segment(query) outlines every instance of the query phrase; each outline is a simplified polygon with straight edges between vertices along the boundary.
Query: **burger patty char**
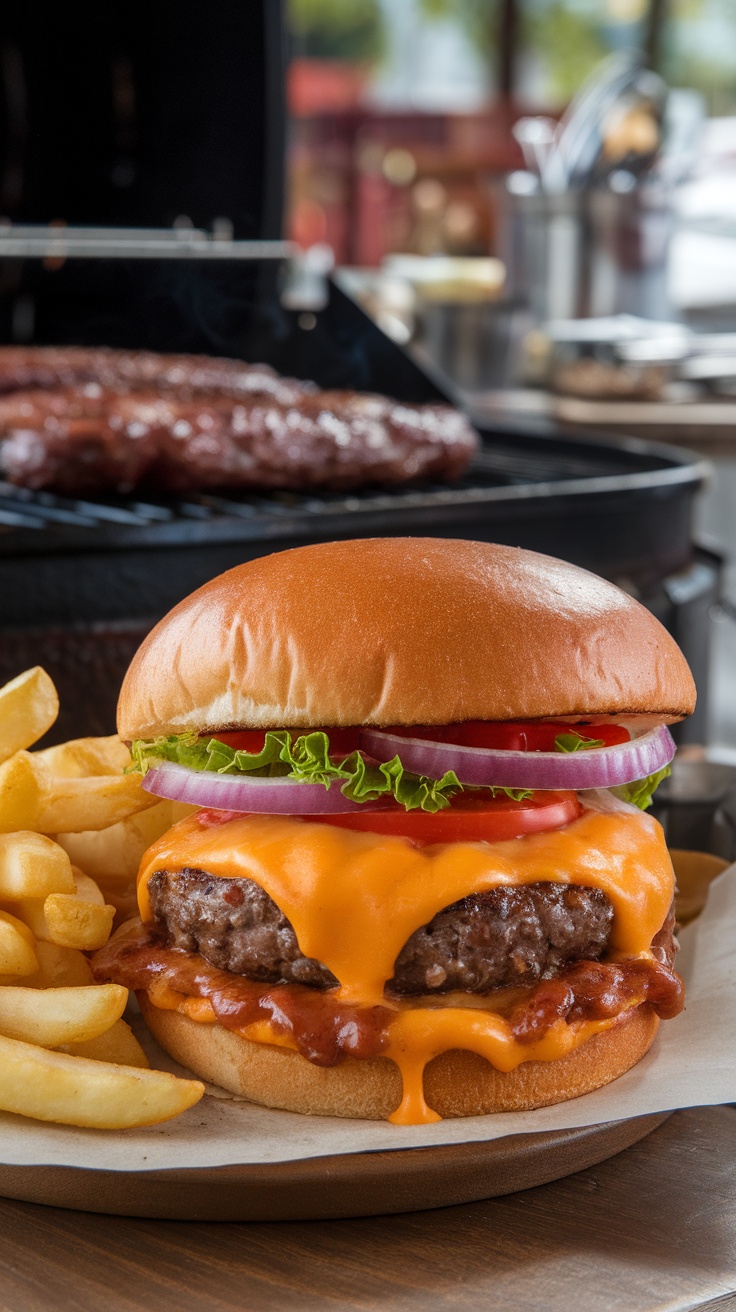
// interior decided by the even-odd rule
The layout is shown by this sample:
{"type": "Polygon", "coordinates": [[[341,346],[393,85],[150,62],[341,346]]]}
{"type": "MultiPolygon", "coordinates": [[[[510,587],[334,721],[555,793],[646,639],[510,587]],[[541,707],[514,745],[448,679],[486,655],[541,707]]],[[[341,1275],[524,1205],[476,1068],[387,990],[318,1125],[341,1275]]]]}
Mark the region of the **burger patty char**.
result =
{"type": "MultiPolygon", "coordinates": [[[[430,922],[413,933],[396,960],[393,978],[387,982],[387,991],[402,995],[418,995],[456,990],[481,994],[507,985],[528,984],[553,976],[575,960],[599,960],[607,946],[613,915],[612,904],[601,890],[575,885],[543,882],[471,894],[439,912],[430,922]]],[[[293,982],[324,990],[339,983],[325,965],[301,953],[292,925],[267,893],[253,880],[218,878],[200,869],[187,868],[179,872],[156,871],[148,883],[153,918],[171,946],[198,953],[220,969],[266,983],[293,982]]]]}

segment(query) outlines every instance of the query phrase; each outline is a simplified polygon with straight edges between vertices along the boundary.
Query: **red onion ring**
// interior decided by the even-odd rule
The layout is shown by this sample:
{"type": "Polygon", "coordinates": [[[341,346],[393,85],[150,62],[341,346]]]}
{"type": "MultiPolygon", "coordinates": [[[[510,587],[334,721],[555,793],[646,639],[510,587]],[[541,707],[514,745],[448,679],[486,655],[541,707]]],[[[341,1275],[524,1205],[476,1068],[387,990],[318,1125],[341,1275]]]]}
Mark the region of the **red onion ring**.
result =
{"type": "Polygon", "coordinates": [[[447,770],[454,771],[460,783],[471,785],[555,790],[608,788],[645,778],[669,763],[675,754],[675,744],[666,726],[661,725],[626,743],[604,748],[589,749],[567,754],[555,752],[522,752],[510,750],[474,748],[400,736],[373,729],[361,730],[359,746],[380,761],[388,761],[398,754],[406,769],[438,780],[447,770]]]}
{"type": "Polygon", "coordinates": [[[362,804],[351,801],[342,794],[338,780],[327,788],[320,784],[313,784],[283,777],[252,777],[199,771],[171,762],[149,768],[142,782],[143,789],[155,795],[205,808],[268,814],[313,815],[360,810],[362,804]]]}

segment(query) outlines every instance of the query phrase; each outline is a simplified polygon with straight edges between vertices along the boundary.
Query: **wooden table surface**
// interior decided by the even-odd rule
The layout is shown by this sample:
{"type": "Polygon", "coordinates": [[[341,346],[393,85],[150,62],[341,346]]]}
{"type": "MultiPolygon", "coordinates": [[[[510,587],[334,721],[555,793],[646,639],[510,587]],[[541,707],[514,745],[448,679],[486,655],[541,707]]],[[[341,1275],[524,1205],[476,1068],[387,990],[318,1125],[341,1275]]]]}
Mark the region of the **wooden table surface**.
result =
{"type": "Polygon", "coordinates": [[[728,1107],[679,1112],[643,1141],[608,1162],[543,1187],[491,1201],[428,1212],[358,1220],[260,1224],[228,1224],[158,1221],[96,1216],[0,1199],[0,1312],[125,1312],[203,1309],[214,1312],[279,1312],[298,1309],[374,1309],[386,1312],[425,1312],[429,1309],[565,1312],[684,1312],[688,1309],[736,1310],[736,1111],[728,1107]]]}

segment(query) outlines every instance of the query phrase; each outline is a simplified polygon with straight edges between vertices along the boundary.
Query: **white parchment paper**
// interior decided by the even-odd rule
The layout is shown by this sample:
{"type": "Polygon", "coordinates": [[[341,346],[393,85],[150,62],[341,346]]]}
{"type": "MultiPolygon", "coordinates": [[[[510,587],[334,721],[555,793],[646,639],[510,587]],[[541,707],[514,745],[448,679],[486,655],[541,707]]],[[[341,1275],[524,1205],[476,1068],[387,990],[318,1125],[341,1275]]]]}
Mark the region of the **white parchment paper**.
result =
{"type": "MultiPolygon", "coordinates": [[[[387,1123],[304,1116],[257,1107],[243,1101],[208,1095],[196,1106],[176,1120],[157,1127],[119,1132],[85,1130],[44,1124],[0,1112],[0,1162],[10,1165],[68,1165],[127,1171],[285,1161],[338,1154],[485,1141],[514,1134],[585,1126],[678,1108],[736,1102],[736,864],[714,881],[701,918],[683,931],[677,965],[687,984],[687,1005],[680,1017],[662,1024],[653,1048],[634,1069],[603,1089],[566,1103],[537,1111],[450,1120],[426,1126],[397,1127],[387,1123]]],[[[149,1048],[153,1064],[178,1073],[185,1073],[156,1047],[149,1048]]]]}

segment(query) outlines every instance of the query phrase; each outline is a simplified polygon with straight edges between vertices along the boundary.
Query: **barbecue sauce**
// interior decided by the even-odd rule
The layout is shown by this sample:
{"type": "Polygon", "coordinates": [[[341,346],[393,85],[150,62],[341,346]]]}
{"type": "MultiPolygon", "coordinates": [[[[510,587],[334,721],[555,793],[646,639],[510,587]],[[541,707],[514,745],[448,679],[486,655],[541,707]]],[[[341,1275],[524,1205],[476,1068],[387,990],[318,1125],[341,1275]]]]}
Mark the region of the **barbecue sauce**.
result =
{"type": "Polygon", "coordinates": [[[130,935],[127,927],[93,958],[95,979],[122,983],[135,991],[150,991],[152,1002],[165,1009],[183,1010],[193,1018],[219,1023],[228,1029],[243,1032],[259,1022],[267,1022],[270,1028],[269,1041],[284,1039],[308,1060],[319,1066],[333,1066],[348,1056],[363,1059],[376,1055],[384,1049],[391,1009],[380,1006],[360,1007],[339,1002],[333,994],[294,984],[267,985],[217,969],[202,956],[170,948],[142,925],[138,933],[130,935]],[[184,1006],[186,999],[201,999],[210,1005],[202,1008],[184,1006]]]}
{"type": "Polygon", "coordinates": [[[199,955],[167,947],[149,926],[125,926],[94,958],[93,969],[97,981],[112,981],[137,991],[148,991],[154,1006],[179,1011],[200,1022],[216,1022],[251,1039],[287,1045],[318,1066],[333,1066],[348,1057],[364,1059],[382,1054],[393,1057],[402,1071],[406,1096],[393,1118],[408,1124],[435,1118],[423,1100],[421,1075],[427,1060],[425,1029],[431,1029],[436,1045],[438,1029],[448,1028],[448,1049],[463,1022],[465,1046],[493,1059],[500,1069],[512,1069],[523,1060],[550,1059],[572,1050],[593,1034],[611,1026],[622,1012],[647,1002],[662,1019],[679,1014],[684,1002],[682,981],[668,963],[646,958],[614,962],[581,961],[533,987],[489,994],[484,1005],[465,1008],[446,1004],[447,1000],[387,1001],[387,1005],[360,1007],[340,1001],[339,990],[322,991],[298,985],[266,985],[217,969],[199,955]]]}

